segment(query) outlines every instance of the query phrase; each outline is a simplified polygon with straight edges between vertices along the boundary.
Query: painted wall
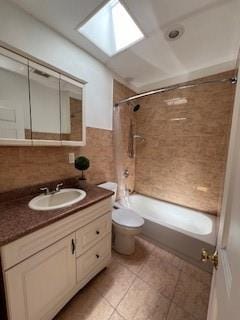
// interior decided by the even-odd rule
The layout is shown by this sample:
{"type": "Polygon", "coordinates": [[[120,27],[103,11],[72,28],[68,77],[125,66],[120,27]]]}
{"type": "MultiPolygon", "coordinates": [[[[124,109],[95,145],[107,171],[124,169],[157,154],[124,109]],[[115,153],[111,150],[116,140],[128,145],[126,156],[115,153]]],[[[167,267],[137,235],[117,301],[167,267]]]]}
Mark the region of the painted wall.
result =
{"type": "Polygon", "coordinates": [[[111,130],[112,128],[112,96],[113,80],[111,72],[101,63],[54,31],[35,19],[13,4],[6,0],[0,0],[0,41],[4,42],[50,64],[63,70],[75,76],[88,82],[86,92],[86,118],[87,126],[111,130]]]}
{"type": "MultiPolygon", "coordinates": [[[[157,95],[147,97],[139,101],[142,108],[136,113],[137,133],[145,137],[145,142],[137,145],[135,191],[156,198],[217,215],[220,208],[229,138],[233,105],[235,90],[235,86],[229,83],[217,83],[204,85],[186,89],[176,90],[157,95]]],[[[230,77],[232,72],[222,73],[205,79],[221,78],[230,77]]]]}

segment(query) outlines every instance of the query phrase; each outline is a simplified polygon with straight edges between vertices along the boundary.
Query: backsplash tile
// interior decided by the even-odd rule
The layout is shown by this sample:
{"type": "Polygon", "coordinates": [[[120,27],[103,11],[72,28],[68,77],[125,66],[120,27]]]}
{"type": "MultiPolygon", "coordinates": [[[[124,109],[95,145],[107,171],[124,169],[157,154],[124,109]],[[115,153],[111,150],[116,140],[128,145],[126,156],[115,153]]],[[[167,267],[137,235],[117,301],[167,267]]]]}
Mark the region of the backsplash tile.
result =
{"type": "Polygon", "coordinates": [[[16,147],[0,146],[0,193],[15,189],[38,184],[76,176],[80,176],[80,172],[75,169],[73,164],[68,164],[68,153],[74,152],[76,156],[83,155],[90,159],[90,167],[86,174],[88,181],[92,183],[99,183],[106,180],[115,180],[113,164],[112,139],[112,131],[101,129],[91,128],[87,128],[87,145],[83,147],[16,147]]]}

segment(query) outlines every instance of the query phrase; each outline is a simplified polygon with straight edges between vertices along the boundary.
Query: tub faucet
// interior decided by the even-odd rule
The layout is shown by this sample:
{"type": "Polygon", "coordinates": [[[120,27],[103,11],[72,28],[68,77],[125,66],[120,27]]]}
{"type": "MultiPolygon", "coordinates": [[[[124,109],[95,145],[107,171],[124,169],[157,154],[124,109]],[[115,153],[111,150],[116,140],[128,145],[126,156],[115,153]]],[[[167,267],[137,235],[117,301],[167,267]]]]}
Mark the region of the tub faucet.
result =
{"type": "Polygon", "coordinates": [[[124,177],[127,178],[129,177],[129,170],[127,169],[125,169],[123,173],[124,177]]]}

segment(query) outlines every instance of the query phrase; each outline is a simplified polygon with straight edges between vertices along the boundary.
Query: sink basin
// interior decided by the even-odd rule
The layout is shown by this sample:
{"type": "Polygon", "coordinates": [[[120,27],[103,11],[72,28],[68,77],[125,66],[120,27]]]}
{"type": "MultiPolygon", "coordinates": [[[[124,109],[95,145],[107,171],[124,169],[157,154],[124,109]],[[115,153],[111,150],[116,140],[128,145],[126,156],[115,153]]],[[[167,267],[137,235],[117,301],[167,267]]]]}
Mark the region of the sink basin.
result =
{"type": "Polygon", "coordinates": [[[46,195],[42,194],[32,199],[28,204],[31,209],[44,211],[62,208],[72,205],[82,200],[86,197],[86,192],[82,190],[78,189],[70,188],[65,188],[53,194],[46,195]]]}

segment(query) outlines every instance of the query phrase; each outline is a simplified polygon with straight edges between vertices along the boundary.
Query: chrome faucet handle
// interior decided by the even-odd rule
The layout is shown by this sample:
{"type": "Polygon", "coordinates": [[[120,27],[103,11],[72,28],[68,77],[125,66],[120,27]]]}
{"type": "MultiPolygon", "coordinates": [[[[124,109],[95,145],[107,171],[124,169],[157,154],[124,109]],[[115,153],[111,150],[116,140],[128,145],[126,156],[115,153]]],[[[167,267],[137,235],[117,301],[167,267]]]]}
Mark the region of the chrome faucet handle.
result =
{"type": "Polygon", "coordinates": [[[44,187],[40,188],[41,192],[42,190],[45,195],[46,195],[50,194],[50,192],[48,188],[47,187],[44,187]]]}
{"type": "Polygon", "coordinates": [[[56,188],[56,192],[60,191],[61,187],[63,187],[63,183],[59,183],[61,184],[57,184],[56,188]]]}

